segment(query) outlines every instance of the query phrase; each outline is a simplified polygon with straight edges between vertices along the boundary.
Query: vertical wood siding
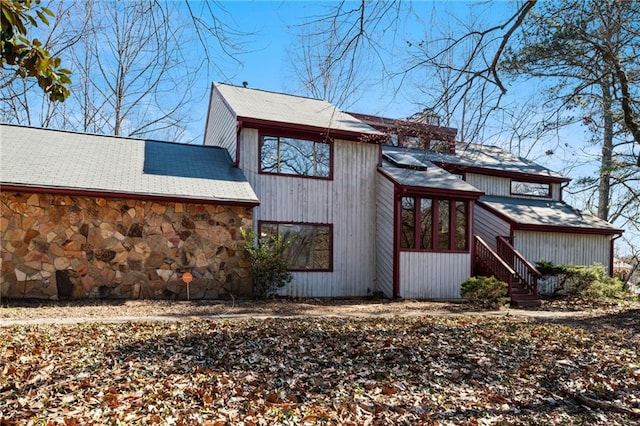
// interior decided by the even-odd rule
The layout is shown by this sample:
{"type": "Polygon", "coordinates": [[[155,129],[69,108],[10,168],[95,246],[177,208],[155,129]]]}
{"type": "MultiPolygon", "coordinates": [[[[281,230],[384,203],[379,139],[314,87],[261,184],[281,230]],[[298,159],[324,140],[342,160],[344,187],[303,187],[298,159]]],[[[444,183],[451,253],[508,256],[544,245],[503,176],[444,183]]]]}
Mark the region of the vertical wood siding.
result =
{"type": "Polygon", "coordinates": [[[333,224],[333,272],[294,272],[292,282],[280,294],[296,297],[327,297],[366,296],[374,290],[375,281],[376,195],[376,167],[379,147],[375,145],[336,140],[334,147],[334,177],[332,181],[303,178],[258,174],[258,130],[244,128],[241,133],[240,165],[262,204],[254,210],[254,227],[261,220],[285,222],[301,222],[333,224]]]}
{"type": "Polygon", "coordinates": [[[377,273],[376,290],[382,291],[386,297],[393,298],[393,271],[394,227],[394,184],[383,175],[378,172],[377,179],[376,220],[376,271],[377,273]]]}
{"type": "Polygon", "coordinates": [[[610,261],[610,236],[605,235],[578,234],[554,232],[514,231],[514,245],[532,264],[543,259],[557,264],[570,265],[591,265],[595,263],[600,263],[608,269],[610,261]]]}
{"type": "Polygon", "coordinates": [[[400,296],[404,298],[429,299],[460,299],[460,286],[463,281],[470,277],[471,271],[471,258],[469,253],[436,253],[414,252],[401,252],[400,259],[400,296]]]}
{"type": "Polygon", "coordinates": [[[211,102],[208,120],[205,135],[204,145],[215,146],[220,146],[226,148],[232,159],[235,159],[236,153],[236,135],[237,121],[235,115],[227,107],[219,96],[214,96],[211,102]]]}
{"type": "Polygon", "coordinates": [[[496,236],[510,236],[510,227],[509,223],[503,220],[476,204],[474,207],[474,216],[473,221],[474,229],[474,233],[482,238],[492,249],[496,250],[497,247],[496,236]]]}
{"type": "Polygon", "coordinates": [[[467,173],[465,178],[466,182],[485,192],[486,195],[507,197],[511,196],[510,191],[510,179],[502,177],[489,176],[471,173],[467,173]]]}

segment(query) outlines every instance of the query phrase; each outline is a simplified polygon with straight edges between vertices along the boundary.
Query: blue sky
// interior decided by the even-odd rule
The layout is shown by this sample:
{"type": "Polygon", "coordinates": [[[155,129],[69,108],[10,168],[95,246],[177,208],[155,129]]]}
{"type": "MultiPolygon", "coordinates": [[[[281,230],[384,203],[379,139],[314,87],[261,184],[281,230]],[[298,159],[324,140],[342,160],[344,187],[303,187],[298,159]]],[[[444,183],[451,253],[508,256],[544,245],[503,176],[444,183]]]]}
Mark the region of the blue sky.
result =
{"type": "MultiPolygon", "coordinates": [[[[211,80],[241,85],[244,80],[253,88],[295,94],[300,91],[300,83],[295,76],[292,66],[289,52],[296,50],[298,41],[296,34],[300,32],[302,24],[311,18],[322,15],[337,2],[297,1],[224,1],[220,2],[226,13],[221,17],[240,32],[250,34],[242,38],[245,42],[245,52],[236,56],[239,63],[224,60],[223,72],[211,75],[211,80]]],[[[470,1],[419,1],[413,3],[413,13],[417,18],[406,20],[396,34],[383,43],[393,52],[396,48],[404,48],[405,39],[416,39],[423,38],[424,29],[432,14],[440,21],[454,26],[456,16],[463,20],[471,13],[498,19],[508,10],[506,2],[494,2],[490,8],[475,6],[470,13],[470,1]]],[[[359,112],[384,115],[399,118],[409,116],[418,110],[419,99],[410,90],[397,93],[390,87],[376,85],[355,97],[353,105],[349,109],[359,112]]],[[[388,60],[391,62],[397,59],[392,52],[388,60]]],[[[360,2],[353,2],[354,8],[360,2]]],[[[368,70],[375,72],[380,70],[368,70]]]]}

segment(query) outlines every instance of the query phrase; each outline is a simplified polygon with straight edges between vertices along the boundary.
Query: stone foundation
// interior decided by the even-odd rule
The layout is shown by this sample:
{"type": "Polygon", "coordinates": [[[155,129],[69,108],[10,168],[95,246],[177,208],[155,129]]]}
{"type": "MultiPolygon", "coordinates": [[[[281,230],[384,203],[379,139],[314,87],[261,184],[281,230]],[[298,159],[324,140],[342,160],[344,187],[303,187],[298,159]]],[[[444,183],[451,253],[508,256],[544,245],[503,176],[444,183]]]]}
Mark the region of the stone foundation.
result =
{"type": "Polygon", "coordinates": [[[119,199],[109,199],[29,193],[1,192],[0,197],[0,225],[2,249],[0,287],[2,298],[45,298],[49,299],[112,298],[162,298],[185,299],[187,291],[182,279],[183,272],[192,272],[193,278],[188,290],[192,299],[213,299],[227,295],[244,296],[252,294],[251,268],[241,249],[243,242],[240,230],[251,228],[251,209],[242,207],[119,199]]]}

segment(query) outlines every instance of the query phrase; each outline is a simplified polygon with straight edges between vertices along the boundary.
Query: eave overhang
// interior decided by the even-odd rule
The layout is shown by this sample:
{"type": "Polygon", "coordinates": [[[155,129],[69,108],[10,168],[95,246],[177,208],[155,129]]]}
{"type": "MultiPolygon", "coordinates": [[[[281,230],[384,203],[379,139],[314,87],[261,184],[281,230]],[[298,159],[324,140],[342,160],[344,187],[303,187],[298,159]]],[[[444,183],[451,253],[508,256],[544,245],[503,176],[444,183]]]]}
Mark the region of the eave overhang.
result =
{"type": "Polygon", "coordinates": [[[148,194],[125,192],[118,192],[102,190],[55,187],[47,186],[36,186],[16,184],[9,184],[1,183],[0,188],[3,191],[34,193],[42,193],[56,195],[85,197],[98,198],[143,200],[161,202],[171,202],[201,204],[210,204],[247,207],[252,208],[260,205],[260,201],[252,201],[236,199],[215,198],[207,199],[198,198],[183,196],[172,196],[157,194],[148,194]]]}

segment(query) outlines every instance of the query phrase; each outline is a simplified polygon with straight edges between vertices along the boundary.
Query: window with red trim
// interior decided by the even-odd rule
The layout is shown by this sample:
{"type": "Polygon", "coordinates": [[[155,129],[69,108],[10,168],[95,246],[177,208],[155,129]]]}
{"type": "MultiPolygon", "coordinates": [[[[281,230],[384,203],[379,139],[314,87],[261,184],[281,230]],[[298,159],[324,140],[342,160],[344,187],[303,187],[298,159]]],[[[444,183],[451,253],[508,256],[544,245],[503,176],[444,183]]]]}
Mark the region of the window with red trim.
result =
{"type": "Polygon", "coordinates": [[[292,223],[270,222],[259,222],[259,230],[260,236],[273,236],[280,235],[289,245],[285,251],[285,257],[291,271],[332,271],[332,225],[326,224],[292,223]]]}
{"type": "Polygon", "coordinates": [[[287,137],[265,135],[261,137],[260,152],[260,172],[264,173],[321,178],[331,178],[332,151],[330,143],[287,137]]]}
{"type": "Polygon", "coordinates": [[[431,251],[469,251],[468,236],[469,210],[468,201],[431,198],[409,197],[403,197],[401,201],[401,248],[408,250],[431,251]]]}

